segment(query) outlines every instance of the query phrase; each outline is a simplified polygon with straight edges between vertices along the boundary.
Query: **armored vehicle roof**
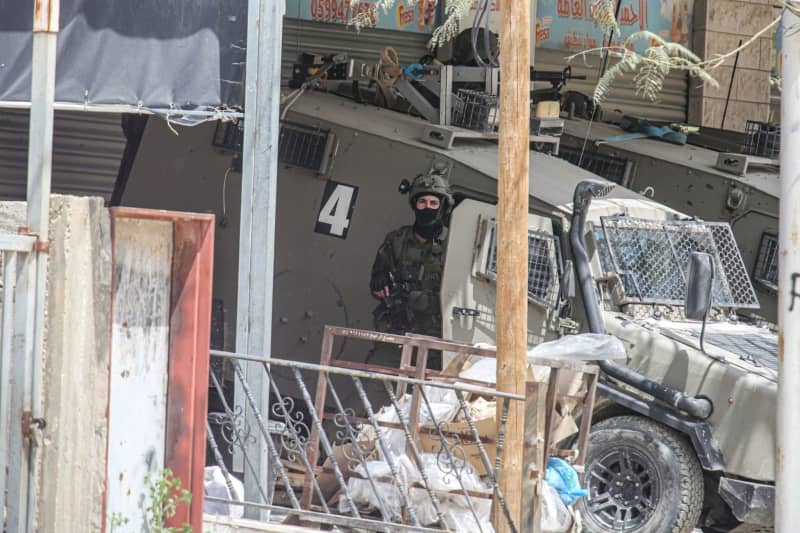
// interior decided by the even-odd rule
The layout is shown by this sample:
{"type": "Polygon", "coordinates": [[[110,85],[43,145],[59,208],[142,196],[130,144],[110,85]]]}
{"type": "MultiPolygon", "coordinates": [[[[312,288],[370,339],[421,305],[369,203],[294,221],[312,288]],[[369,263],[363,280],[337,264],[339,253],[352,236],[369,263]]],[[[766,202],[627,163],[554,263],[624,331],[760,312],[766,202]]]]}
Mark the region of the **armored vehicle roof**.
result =
{"type": "MultiPolygon", "coordinates": [[[[292,107],[290,112],[388,139],[400,143],[415,146],[473,168],[491,178],[496,179],[498,164],[498,142],[487,140],[472,140],[456,144],[450,149],[439,148],[421,141],[423,130],[429,123],[421,118],[368,104],[361,104],[344,97],[318,92],[309,92],[300,97],[292,107]]],[[[606,180],[561,159],[531,150],[530,186],[532,195],[538,200],[555,207],[571,202],[576,185],[586,179],[606,180]]],[[[643,199],[645,197],[618,186],[608,197],[622,199],[643,199]]]]}
{"type": "MultiPolygon", "coordinates": [[[[778,198],[780,187],[778,174],[766,171],[749,170],[745,176],[740,176],[719,170],[715,168],[719,152],[705,148],[691,145],[678,145],[655,139],[636,139],[604,144],[607,148],[639,154],[678,165],[738,182],[778,198]]],[[[589,146],[596,141],[628,133],[616,125],[593,121],[589,129],[587,119],[566,119],[564,134],[581,140],[587,137],[587,129],[589,146]]]]}

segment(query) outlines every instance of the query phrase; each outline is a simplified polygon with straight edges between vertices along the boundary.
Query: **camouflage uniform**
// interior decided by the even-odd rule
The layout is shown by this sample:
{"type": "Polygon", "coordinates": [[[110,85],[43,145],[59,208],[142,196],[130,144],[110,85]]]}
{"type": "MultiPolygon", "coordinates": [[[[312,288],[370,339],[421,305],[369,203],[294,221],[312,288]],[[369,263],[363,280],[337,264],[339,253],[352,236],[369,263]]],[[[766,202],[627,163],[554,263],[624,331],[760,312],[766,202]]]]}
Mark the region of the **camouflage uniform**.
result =
{"type": "MultiPolygon", "coordinates": [[[[442,337],[442,319],[440,294],[448,230],[444,223],[454,203],[447,181],[440,170],[432,170],[426,174],[418,175],[410,186],[409,202],[417,217],[415,225],[404,226],[389,233],[377,253],[373,264],[370,285],[371,291],[380,291],[385,285],[390,287],[390,296],[382,300],[374,312],[375,330],[402,335],[409,332],[430,336],[442,337]],[[440,200],[439,210],[427,209],[417,210],[415,206],[417,199],[427,195],[437,196],[440,200]],[[419,215],[426,210],[425,217],[419,215]]],[[[369,361],[374,364],[397,367],[400,360],[400,350],[394,346],[379,344],[370,354],[369,361]]],[[[428,358],[428,368],[441,369],[441,352],[430,351],[428,358]]]]}
{"type": "Polygon", "coordinates": [[[372,277],[380,279],[387,273],[391,272],[397,287],[394,291],[401,291],[401,299],[407,302],[397,304],[398,309],[387,308],[386,302],[381,302],[375,312],[375,326],[377,330],[392,333],[402,334],[409,332],[441,337],[441,322],[440,293],[447,231],[444,227],[439,237],[429,240],[421,241],[415,234],[413,226],[404,226],[388,234],[378,251],[372,269],[372,277]]]}

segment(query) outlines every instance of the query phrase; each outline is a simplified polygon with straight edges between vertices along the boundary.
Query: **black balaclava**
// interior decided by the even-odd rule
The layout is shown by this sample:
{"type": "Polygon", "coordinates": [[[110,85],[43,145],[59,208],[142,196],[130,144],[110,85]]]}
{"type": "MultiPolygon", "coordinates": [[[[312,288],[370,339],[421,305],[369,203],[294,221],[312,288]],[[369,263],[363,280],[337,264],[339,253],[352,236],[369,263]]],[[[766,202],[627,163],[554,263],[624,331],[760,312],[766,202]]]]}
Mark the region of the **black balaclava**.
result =
{"type": "Polygon", "coordinates": [[[414,207],[415,218],[414,229],[417,234],[426,239],[432,239],[437,237],[441,234],[443,227],[443,203],[441,203],[439,208],[435,209],[428,208],[422,209],[418,209],[414,207]]]}

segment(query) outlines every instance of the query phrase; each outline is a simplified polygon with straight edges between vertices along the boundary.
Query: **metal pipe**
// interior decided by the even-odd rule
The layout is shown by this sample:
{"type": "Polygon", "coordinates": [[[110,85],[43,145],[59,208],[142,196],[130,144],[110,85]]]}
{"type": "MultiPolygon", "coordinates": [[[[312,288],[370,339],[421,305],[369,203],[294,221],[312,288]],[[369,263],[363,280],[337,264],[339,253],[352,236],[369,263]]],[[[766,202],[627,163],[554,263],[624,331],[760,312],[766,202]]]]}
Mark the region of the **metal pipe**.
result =
{"type": "MultiPolygon", "coordinates": [[[[228,109],[200,110],[177,110],[173,108],[147,108],[126,104],[96,104],[86,103],[82,104],[66,102],[55,102],[54,111],[73,111],[99,113],[109,113],[147,115],[156,115],[164,117],[187,117],[196,118],[198,124],[205,121],[227,120],[243,118],[245,113],[228,109]]],[[[7,109],[31,109],[31,102],[0,100],[0,108],[7,109]]]]}
{"type": "Polygon", "coordinates": [[[499,485],[495,473],[495,468],[491,463],[476,426],[470,414],[468,406],[461,391],[456,390],[455,393],[465,420],[470,430],[473,439],[476,443],[481,461],[491,481],[493,492],[509,524],[513,524],[513,517],[511,517],[505,498],[499,485]]]}
{"type": "MultiPolygon", "coordinates": [[[[328,385],[328,389],[335,403],[339,417],[334,419],[334,424],[344,429],[347,432],[340,435],[340,441],[345,442],[348,438],[351,443],[355,458],[345,454],[347,460],[356,460],[358,464],[362,465],[370,486],[376,497],[376,501],[378,509],[384,522],[389,522],[390,520],[383,497],[377,487],[376,482],[369,468],[367,468],[367,457],[361,447],[361,440],[358,433],[349,420],[349,413],[344,407],[329,375],[325,375],[328,385]]],[[[348,465],[349,470],[356,468],[348,465]]]]}
{"type": "MultiPolygon", "coordinates": [[[[384,387],[401,425],[407,446],[422,478],[424,487],[428,495],[437,517],[439,523],[444,523],[444,518],[441,511],[438,499],[431,488],[431,482],[427,471],[421,457],[408,423],[402,409],[399,404],[397,397],[390,384],[389,380],[383,380],[384,387]]],[[[424,394],[424,390],[421,390],[421,394],[424,394]]]]}
{"type": "Polygon", "coordinates": [[[0,250],[2,257],[3,278],[2,297],[2,328],[0,332],[0,495],[5,495],[7,486],[5,473],[8,465],[9,445],[9,419],[10,411],[9,406],[11,387],[12,340],[14,321],[14,287],[16,282],[17,262],[17,252],[5,250],[0,250]]]}
{"type": "Polygon", "coordinates": [[[800,293],[800,245],[797,241],[797,233],[800,226],[800,152],[797,148],[800,144],[800,14],[800,2],[792,1],[783,10],[781,29],[783,38],[782,45],[783,84],[781,118],[782,126],[780,160],[781,193],[779,231],[779,327],[777,431],[776,498],[775,524],[777,533],[787,533],[795,530],[800,522],[800,507],[797,503],[800,490],[796,477],[800,469],[800,457],[792,448],[800,437],[800,402],[798,396],[800,389],[800,293]]]}
{"type": "MultiPolygon", "coordinates": [[[[733,85],[735,76],[737,70],[739,57],[741,50],[738,50],[735,55],[735,59],[731,75],[731,77],[725,103],[720,129],[724,129],[724,126],[728,108],[733,85]]],[[[740,39],[737,48],[741,48],[743,41],[744,40],[740,39]]]]}
{"type": "MultiPolygon", "coordinates": [[[[375,373],[346,368],[321,365],[290,360],[260,357],[232,352],[216,350],[210,350],[211,356],[242,360],[262,364],[268,364],[272,366],[286,367],[329,374],[357,377],[374,381],[378,375],[375,373]]],[[[453,384],[428,381],[400,376],[388,375],[380,375],[380,379],[389,379],[393,381],[414,385],[428,386],[473,393],[480,395],[487,395],[521,401],[525,400],[524,396],[503,392],[488,388],[464,384],[453,384]]]]}
{"type": "MultiPolygon", "coordinates": [[[[388,466],[391,474],[392,480],[399,493],[402,506],[407,512],[409,518],[412,524],[416,526],[421,525],[414,511],[412,503],[406,492],[406,488],[400,477],[400,471],[396,461],[396,456],[391,451],[386,441],[386,436],[384,432],[380,427],[360,378],[354,376],[352,380],[362,404],[366,411],[369,420],[375,432],[377,442],[383,455],[383,459],[388,466]]],[[[366,470],[369,466],[365,464],[364,467],[366,470]]]]}
{"type": "MultiPolygon", "coordinates": [[[[41,246],[34,251],[33,262],[21,273],[22,299],[18,301],[26,328],[15,332],[24,336],[23,349],[18,355],[24,367],[22,377],[24,381],[21,413],[15,410],[11,416],[22,415],[21,419],[11,421],[25,426],[26,420],[31,421],[30,427],[22,427],[22,431],[38,431],[33,422],[42,419],[41,388],[45,308],[48,261],[47,251],[52,165],[57,36],[59,28],[60,0],[34,0],[32,33],[31,96],[27,176],[27,231],[37,236],[41,246]]],[[[28,480],[20,480],[19,491],[14,506],[18,505],[16,518],[9,515],[9,531],[34,531],[37,503],[39,439],[32,433],[32,437],[16,441],[22,462],[20,467],[28,471],[21,474],[28,480]]]]}
{"type": "Polygon", "coordinates": [[[335,525],[353,528],[390,533],[409,531],[419,533],[447,533],[452,530],[408,525],[397,523],[385,524],[377,521],[366,519],[358,519],[348,516],[328,514],[312,511],[296,509],[287,509],[276,505],[262,504],[247,501],[243,502],[214,497],[206,496],[205,501],[232,504],[236,504],[285,513],[291,515],[295,515],[310,522],[315,522],[328,525],[335,525]]]}
{"type": "MultiPolygon", "coordinates": [[[[224,413],[227,418],[231,428],[231,441],[229,441],[232,450],[233,444],[238,444],[242,449],[244,462],[256,481],[259,480],[254,467],[247,454],[244,450],[244,443],[249,432],[240,430],[236,422],[236,418],[235,414],[230,407],[225,397],[225,394],[213,369],[211,369],[209,373],[213,386],[217,393],[223,407],[224,413]]],[[[257,487],[263,501],[265,502],[269,501],[267,494],[258,482],[257,487]]],[[[292,491],[291,485],[285,490],[288,492],[292,491]]]]}
{"type": "MultiPolygon", "coordinates": [[[[595,333],[605,333],[599,301],[592,276],[584,238],[584,230],[589,207],[593,198],[605,196],[613,189],[614,184],[595,180],[586,180],[579,183],[574,192],[572,222],[570,230],[570,241],[578,280],[582,295],[589,329],[595,333]]],[[[607,360],[601,360],[598,365],[608,375],[656,398],[695,417],[703,419],[709,417],[712,411],[712,406],[710,400],[690,396],[676,389],[661,384],[647,378],[635,371],[607,360]]]]}
{"type": "MultiPolygon", "coordinates": [[[[277,186],[277,152],[278,148],[282,25],[284,2],[272,0],[248,0],[244,123],[236,322],[236,348],[241,351],[269,356],[271,347],[275,229],[277,186]]],[[[269,412],[269,385],[260,365],[246,365],[245,372],[259,410],[269,412]]],[[[268,480],[270,462],[264,443],[257,442],[251,449],[260,476],[268,480]]],[[[257,495],[254,490],[255,480],[246,474],[244,486],[247,499],[255,499],[257,495]]],[[[247,405],[243,391],[238,385],[235,390],[236,405],[247,405]]],[[[248,421],[253,422],[253,413],[247,408],[248,421]]],[[[235,464],[241,464],[241,456],[236,455],[235,464]]],[[[249,514],[246,518],[259,518],[249,514]]]]}

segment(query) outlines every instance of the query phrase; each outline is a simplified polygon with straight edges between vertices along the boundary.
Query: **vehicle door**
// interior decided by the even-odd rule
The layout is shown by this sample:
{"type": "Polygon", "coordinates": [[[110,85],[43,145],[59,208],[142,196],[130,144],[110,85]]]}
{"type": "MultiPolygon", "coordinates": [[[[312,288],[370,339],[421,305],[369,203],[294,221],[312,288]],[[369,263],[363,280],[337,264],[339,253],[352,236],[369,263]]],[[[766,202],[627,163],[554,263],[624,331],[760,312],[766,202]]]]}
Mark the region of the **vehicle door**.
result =
{"type": "MultiPolygon", "coordinates": [[[[442,284],[441,297],[444,337],[466,343],[488,343],[494,345],[496,340],[497,208],[493,205],[469,199],[461,202],[452,214],[442,284]]],[[[556,317],[559,300],[559,268],[560,258],[551,220],[537,215],[528,215],[529,241],[528,308],[528,346],[557,337],[552,325],[556,317]]]]}

